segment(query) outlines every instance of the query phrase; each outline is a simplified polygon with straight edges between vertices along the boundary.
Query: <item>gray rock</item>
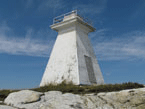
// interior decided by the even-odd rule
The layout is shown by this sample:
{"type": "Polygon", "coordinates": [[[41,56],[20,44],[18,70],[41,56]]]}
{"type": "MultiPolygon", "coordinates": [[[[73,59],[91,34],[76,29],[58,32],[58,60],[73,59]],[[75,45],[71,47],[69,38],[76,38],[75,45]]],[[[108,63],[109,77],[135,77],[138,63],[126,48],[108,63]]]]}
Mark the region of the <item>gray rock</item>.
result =
{"type": "Polygon", "coordinates": [[[35,102],[40,100],[40,96],[44,94],[42,93],[41,93],[29,90],[23,90],[21,91],[12,93],[8,95],[8,96],[4,101],[5,104],[12,106],[19,107],[23,108],[23,105],[27,104],[26,105],[31,103],[32,105],[34,101],[35,102]]]}
{"type": "Polygon", "coordinates": [[[113,108],[118,109],[122,108],[125,109],[123,108],[128,109],[144,109],[145,107],[145,88],[139,88],[141,89],[137,89],[125,90],[117,92],[101,93],[98,94],[98,97],[104,101],[106,101],[106,103],[111,105],[113,108]],[[142,107],[143,107],[144,105],[144,108],[139,108],[142,107]]]}
{"type": "Polygon", "coordinates": [[[45,94],[45,101],[44,103],[40,105],[40,109],[75,109],[72,107],[76,107],[76,108],[77,109],[77,107],[79,107],[81,108],[79,109],[83,109],[83,106],[80,105],[83,104],[83,100],[82,102],[81,97],[82,96],[69,93],[63,94],[61,92],[57,91],[51,91],[46,93],[45,94]]]}
{"type": "Polygon", "coordinates": [[[100,93],[98,95],[92,94],[79,95],[75,94],[68,93],[62,94],[61,92],[57,91],[51,91],[44,93],[44,95],[41,94],[43,93],[35,92],[33,91],[34,94],[33,95],[31,91],[23,90],[20,95],[20,92],[15,92],[14,95],[16,96],[12,96],[13,94],[13,93],[8,96],[5,101],[5,103],[6,103],[19,108],[32,109],[145,109],[145,88],[139,88],[141,89],[137,89],[125,90],[116,92],[100,93]],[[22,94],[22,92],[25,93],[25,97],[22,94]],[[28,96],[29,94],[29,100],[26,96],[28,96]],[[18,103],[18,97],[20,101],[18,103]],[[37,95],[38,93],[39,97],[35,95],[37,95]],[[12,101],[10,103],[10,100],[14,100],[12,101]],[[27,91],[28,95],[26,93],[27,91]],[[9,97],[10,95],[12,97],[9,97]],[[34,101],[33,102],[33,103],[30,102],[34,101]],[[34,95],[36,96],[33,96],[34,95]],[[8,99],[9,98],[9,101],[8,99]]]}
{"type": "Polygon", "coordinates": [[[14,108],[9,106],[4,105],[0,105],[0,109],[16,109],[18,108],[14,108]]]}

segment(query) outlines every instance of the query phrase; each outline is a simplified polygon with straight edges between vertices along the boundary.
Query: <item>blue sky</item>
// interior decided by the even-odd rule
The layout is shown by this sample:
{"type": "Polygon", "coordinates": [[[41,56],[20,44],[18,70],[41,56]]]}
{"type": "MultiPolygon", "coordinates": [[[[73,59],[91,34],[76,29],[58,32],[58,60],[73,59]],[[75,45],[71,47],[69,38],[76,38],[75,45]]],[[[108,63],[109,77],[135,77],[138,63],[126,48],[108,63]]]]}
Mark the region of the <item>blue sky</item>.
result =
{"type": "Polygon", "coordinates": [[[145,19],[145,0],[70,0],[16,0],[1,0],[0,3],[0,89],[8,89],[27,88],[38,87],[40,82],[52,49],[54,43],[57,35],[55,31],[51,30],[49,26],[53,23],[53,18],[60,15],[71,11],[74,9],[80,10],[80,14],[92,20],[93,25],[96,29],[96,31],[88,35],[91,41],[102,71],[104,77],[105,83],[111,83],[136,82],[140,83],[145,84],[145,19]]]}

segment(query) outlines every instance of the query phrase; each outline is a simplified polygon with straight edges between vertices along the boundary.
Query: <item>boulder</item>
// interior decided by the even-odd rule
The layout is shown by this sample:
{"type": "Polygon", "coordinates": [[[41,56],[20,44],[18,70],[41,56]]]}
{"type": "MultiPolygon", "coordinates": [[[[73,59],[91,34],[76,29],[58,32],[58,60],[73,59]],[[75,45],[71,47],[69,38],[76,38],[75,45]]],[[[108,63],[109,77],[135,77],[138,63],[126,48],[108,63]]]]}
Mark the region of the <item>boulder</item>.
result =
{"type": "Polygon", "coordinates": [[[46,92],[45,95],[45,101],[44,103],[40,105],[40,109],[71,109],[71,108],[75,109],[73,108],[77,109],[77,107],[82,107],[79,109],[83,108],[82,109],[84,108],[80,105],[84,103],[83,102],[81,99],[81,96],[76,94],[67,93],[63,94],[61,92],[57,91],[48,91],[50,92],[46,92]]]}
{"type": "Polygon", "coordinates": [[[115,92],[100,93],[96,95],[94,94],[89,94],[81,95],[73,94],[69,93],[63,94],[60,92],[53,91],[45,93],[45,98],[46,96],[45,103],[41,104],[40,109],[145,109],[145,88],[141,88],[139,89],[134,89],[126,90],[115,92]]]}
{"type": "Polygon", "coordinates": [[[5,104],[13,106],[18,107],[24,104],[29,104],[40,100],[41,95],[43,95],[43,93],[33,91],[29,90],[22,90],[22,91],[11,93],[10,93],[6,99],[4,101],[5,104]]]}
{"type": "Polygon", "coordinates": [[[63,93],[59,91],[53,91],[45,92],[44,94],[42,93],[26,90],[25,90],[18,92],[12,93],[5,99],[5,103],[19,108],[32,109],[145,109],[145,88],[139,88],[141,89],[136,89],[124,90],[116,92],[98,93],[97,95],[93,94],[87,94],[81,95],[69,93],[63,93]]]}
{"type": "Polygon", "coordinates": [[[145,88],[140,88],[138,89],[122,90],[123,91],[115,92],[101,93],[100,92],[97,96],[104,101],[106,101],[107,104],[109,104],[116,109],[116,108],[119,109],[117,108],[121,109],[119,108],[123,109],[121,108],[125,109],[123,108],[128,109],[128,108],[131,109],[145,109],[145,88]],[[144,108],[139,108],[142,107],[143,107],[144,105],[144,108]]]}

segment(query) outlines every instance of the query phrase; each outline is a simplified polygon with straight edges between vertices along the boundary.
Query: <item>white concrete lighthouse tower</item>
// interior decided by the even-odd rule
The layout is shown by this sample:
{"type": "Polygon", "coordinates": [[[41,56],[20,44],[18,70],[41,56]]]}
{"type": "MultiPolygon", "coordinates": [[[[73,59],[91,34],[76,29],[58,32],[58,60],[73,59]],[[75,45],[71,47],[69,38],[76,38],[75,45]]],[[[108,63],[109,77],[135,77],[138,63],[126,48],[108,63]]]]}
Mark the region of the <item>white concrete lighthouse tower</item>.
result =
{"type": "Polygon", "coordinates": [[[77,85],[84,85],[99,84],[103,84],[104,82],[102,74],[92,47],[90,42],[88,38],[88,33],[91,32],[95,31],[95,28],[91,26],[92,25],[87,22],[86,22],[84,18],[80,17],[77,13],[77,11],[73,11],[71,12],[55,18],[53,24],[50,28],[58,32],[58,35],[54,46],[44,73],[40,86],[44,86],[51,83],[56,84],[60,83],[65,80],[67,82],[72,82],[77,85]]]}

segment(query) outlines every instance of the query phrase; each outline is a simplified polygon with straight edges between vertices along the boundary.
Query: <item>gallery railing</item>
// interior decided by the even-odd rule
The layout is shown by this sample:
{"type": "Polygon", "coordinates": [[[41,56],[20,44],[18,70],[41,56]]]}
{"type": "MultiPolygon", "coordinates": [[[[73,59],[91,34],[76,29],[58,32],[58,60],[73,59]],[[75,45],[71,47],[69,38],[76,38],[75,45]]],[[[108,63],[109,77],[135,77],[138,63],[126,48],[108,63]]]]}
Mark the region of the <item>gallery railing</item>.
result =
{"type": "Polygon", "coordinates": [[[69,16],[69,15],[73,14],[79,17],[86,23],[90,25],[92,25],[92,21],[87,18],[83,17],[81,16],[83,15],[78,14],[78,10],[73,10],[73,11],[63,14],[54,18],[53,20],[53,24],[59,23],[62,22],[65,17],[65,16],[69,16]]]}

